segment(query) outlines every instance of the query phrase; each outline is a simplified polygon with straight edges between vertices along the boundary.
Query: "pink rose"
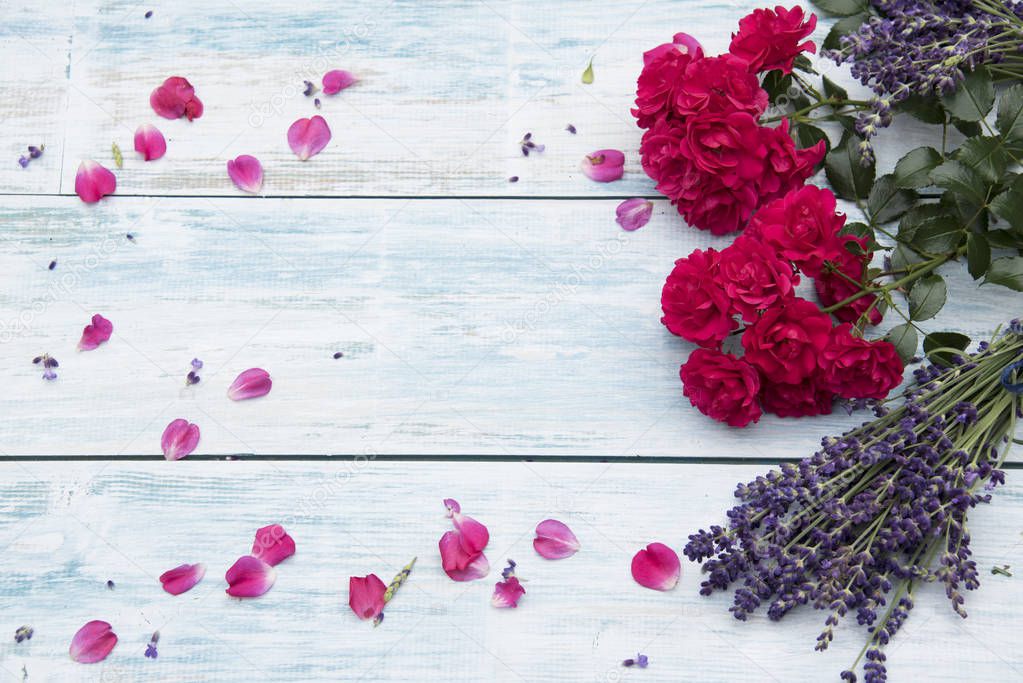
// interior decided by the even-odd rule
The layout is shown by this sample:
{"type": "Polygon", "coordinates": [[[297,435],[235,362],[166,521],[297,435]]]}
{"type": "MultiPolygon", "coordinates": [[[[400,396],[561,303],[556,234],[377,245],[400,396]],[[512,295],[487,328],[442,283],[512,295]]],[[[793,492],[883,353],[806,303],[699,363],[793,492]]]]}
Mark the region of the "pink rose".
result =
{"type": "Polygon", "coordinates": [[[800,279],[789,262],[778,257],[773,250],[757,240],[742,236],[720,253],[719,265],[720,279],[730,300],[733,312],[741,315],[746,322],[756,321],[759,312],[794,296],[794,289],[800,279]]]}
{"type": "Polygon", "coordinates": [[[701,413],[734,427],[742,427],[758,421],[762,413],[756,397],[760,388],[760,379],[755,369],[743,359],[714,350],[696,349],[680,369],[680,377],[683,383],[683,393],[701,413]]]}
{"type": "Polygon", "coordinates": [[[706,251],[696,250],[686,258],[677,260],[663,287],[661,301],[664,314],[661,321],[671,332],[703,347],[718,348],[731,331],[738,327],[738,323],[732,318],[728,299],[717,279],[719,253],[712,249],[706,251]]]}
{"type": "Polygon", "coordinates": [[[818,364],[818,354],[828,341],[832,326],[830,318],[819,310],[815,304],[800,298],[795,298],[783,304],[770,308],[751,326],[741,335],[746,360],[758,368],[770,382],[792,384],[801,382],[814,372],[818,364]]]}
{"type": "Polygon", "coordinates": [[[852,325],[844,323],[833,329],[826,346],[822,350],[819,359],[822,384],[829,390],[842,397],[852,399],[882,399],[902,381],[904,368],[895,348],[891,343],[882,340],[870,341],[852,335],[852,325]]]}

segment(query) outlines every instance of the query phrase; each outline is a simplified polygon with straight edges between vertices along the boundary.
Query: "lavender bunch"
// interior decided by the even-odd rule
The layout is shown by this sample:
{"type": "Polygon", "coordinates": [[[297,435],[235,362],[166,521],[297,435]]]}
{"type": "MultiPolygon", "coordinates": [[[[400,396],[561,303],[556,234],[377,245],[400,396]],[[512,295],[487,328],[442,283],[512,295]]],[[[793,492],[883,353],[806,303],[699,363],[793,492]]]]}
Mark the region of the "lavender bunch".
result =
{"type": "Polygon", "coordinates": [[[1023,406],[1023,327],[1014,320],[1007,332],[965,357],[956,349],[931,350],[936,361],[914,370],[914,381],[900,398],[874,406],[875,419],[839,437],[824,438],[821,450],[797,464],[787,464],[735,490],[740,503],[728,512],[728,527],[714,526],[690,536],[683,553],[691,560],[702,563],[704,595],[734,587],[733,615],[740,620],[764,605],[769,618],[777,621],[797,605],[809,604],[828,613],[815,649],[826,650],[839,620],[852,614],[869,634],[857,660],[839,678],[852,683],[861,660],[867,683],[886,681],[884,647],[897,632],[914,606],[914,589],[922,582],[942,582],[954,612],[965,618],[963,591],[979,587],[977,567],[971,556],[967,514],[972,507],[990,500],[990,491],[1005,480],[1001,468],[1023,406]]]}
{"type": "MultiPolygon", "coordinates": [[[[860,145],[864,153],[870,153],[869,139],[891,123],[891,108],[913,96],[927,97],[950,95],[961,85],[967,74],[984,65],[995,79],[1023,79],[1023,2],[1016,0],[869,0],[874,12],[863,18],[849,17],[840,21],[821,54],[840,64],[850,62],[852,75],[875,92],[868,108],[858,114],[855,125],[864,142],[860,145]],[[849,29],[862,19],[858,27],[849,29]]],[[[834,10],[833,1],[816,0],[825,11],[834,10]]]]}

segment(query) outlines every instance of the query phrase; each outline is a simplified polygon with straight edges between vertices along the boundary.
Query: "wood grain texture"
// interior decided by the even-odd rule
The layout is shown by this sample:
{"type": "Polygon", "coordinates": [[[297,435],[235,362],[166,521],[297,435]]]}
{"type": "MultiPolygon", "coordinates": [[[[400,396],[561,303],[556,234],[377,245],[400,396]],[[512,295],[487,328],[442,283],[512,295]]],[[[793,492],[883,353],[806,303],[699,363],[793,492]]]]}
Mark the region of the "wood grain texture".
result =
{"type": "MultiPolygon", "coordinates": [[[[23,665],[32,681],[534,681],[831,681],[854,660],[865,633],[849,624],[839,629],[831,651],[817,655],[812,648],[825,614],[799,608],[778,625],[758,614],[745,624],[730,617],[728,596],[699,597],[697,566],[684,562],[682,583],[672,592],[660,593],[639,587],[628,575],[631,556],[655,539],[678,548],[695,528],[722,521],[733,485],[765,471],[762,467],[689,465],[324,463],[181,463],[0,464],[0,632],[8,634],[0,648],[0,681],[19,681],[23,665]],[[224,595],[223,571],[249,549],[256,527],[280,520],[296,541],[298,554],[279,565],[276,586],[264,597],[243,602],[224,595]],[[490,529],[490,577],[467,584],[456,584],[442,574],[436,542],[449,525],[440,500],[450,496],[490,529]],[[413,556],[419,556],[415,571],[390,605],[379,629],[356,619],[347,608],[347,576],[376,573],[386,581],[413,556]],[[68,642],[78,626],[95,617],[112,623],[121,640],[108,660],[92,667],[74,664],[67,657],[68,642]],[[543,561],[530,547],[535,525],[548,516],[563,520],[578,534],[583,550],[564,561],[543,561]],[[498,610],[489,605],[493,584],[506,557],[516,559],[527,593],[516,610],[498,610]],[[175,598],[162,593],[156,576],[181,562],[206,562],[208,575],[193,591],[175,598]],[[649,669],[627,671],[618,663],[638,650],[651,657],[649,669]],[[24,623],[36,628],[33,640],[17,646],[8,635],[24,623]],[[161,635],[157,662],[143,658],[145,643],[157,628],[161,635]]],[[[1013,474],[991,504],[971,512],[971,530],[982,586],[967,596],[968,620],[954,616],[938,586],[924,588],[905,627],[888,650],[892,681],[1018,680],[1023,674],[1023,638],[1018,607],[1023,599],[1020,577],[991,576],[993,564],[1023,566],[1023,489],[1013,474]]]]}
{"type": "MultiPolygon", "coordinates": [[[[74,198],[8,200],[0,266],[9,285],[0,295],[0,358],[12,371],[0,400],[1,450],[8,455],[159,453],[159,435],[170,420],[182,416],[202,426],[201,453],[326,454],[632,455],[794,457],[809,454],[824,435],[841,432],[861,419],[838,410],[833,416],[796,421],[768,418],[750,430],[729,429],[697,413],[682,396],[677,368],[693,348],[660,325],[660,288],[675,259],[698,247],[723,247],[729,240],[678,226],[667,203],[659,201],[652,223],[636,233],[625,233],[612,221],[616,201],[113,199],[90,209],[74,198]],[[225,399],[226,388],[239,372],[251,366],[268,368],[276,384],[268,397],[240,404],[225,399]],[[105,314],[115,325],[114,339],[94,352],[73,350],[92,313],[105,314]],[[46,383],[30,359],[48,352],[60,361],[59,380],[46,383]],[[193,356],[206,362],[198,387],[183,386],[193,356]]],[[[950,302],[928,329],[953,329],[981,339],[1018,307],[1019,294],[991,286],[979,292],[959,265],[951,265],[950,302]]]]}
{"type": "MultiPolygon", "coordinates": [[[[64,147],[26,176],[14,165],[0,176],[2,190],[72,194],[79,161],[91,158],[110,165],[113,140],[125,151],[125,168],[118,173],[118,192],[123,195],[237,195],[225,172],[225,161],[243,153],[256,155],[266,166],[265,194],[272,196],[442,195],[503,196],[622,196],[655,194],[652,183],[641,171],[637,151],[641,133],[630,116],[642,51],[664,42],[681,29],[699,37],[709,54],[722,52],[748,4],[737,0],[681,4],[668,0],[639,3],[446,0],[428,3],[399,0],[243,4],[230,0],[187,0],[138,4],[133,0],[78,0],[51,30],[57,54],[39,60],[12,37],[10,51],[31,67],[11,76],[7,84],[20,91],[40,81],[39,69],[67,69],[67,77],[27,107],[22,97],[0,104],[0,113],[18,124],[3,137],[21,129],[58,138],[64,147]],[[149,92],[171,74],[188,77],[206,106],[203,118],[193,122],[160,120],[148,105],[149,92]],[[323,154],[300,163],[287,147],[285,132],[294,119],[322,113],[334,130],[334,138],[323,154]],[[600,148],[620,148],[628,153],[624,180],[606,185],[589,181],[577,170],[584,155],[600,148]],[[315,82],[330,68],[348,68],[363,80],[337,97],[323,97],[320,111],[302,93],[304,79],[315,82]],[[154,123],[168,136],[168,156],[146,164],[132,150],[132,135],[138,124],[154,123]],[[548,150],[524,159],[517,143],[528,130],[548,150]],[[594,60],[595,83],[583,86],[580,76],[591,56],[594,60]],[[564,131],[569,122],[577,127],[577,136],[564,131]]],[[[918,123],[883,138],[882,167],[891,167],[900,153],[941,135],[918,123]]],[[[844,69],[822,61],[818,66],[859,93],[844,69]]],[[[22,14],[37,20],[5,31],[24,31],[43,22],[30,4],[22,1],[22,14]]],[[[816,37],[822,39],[830,22],[823,21],[816,37]]]]}

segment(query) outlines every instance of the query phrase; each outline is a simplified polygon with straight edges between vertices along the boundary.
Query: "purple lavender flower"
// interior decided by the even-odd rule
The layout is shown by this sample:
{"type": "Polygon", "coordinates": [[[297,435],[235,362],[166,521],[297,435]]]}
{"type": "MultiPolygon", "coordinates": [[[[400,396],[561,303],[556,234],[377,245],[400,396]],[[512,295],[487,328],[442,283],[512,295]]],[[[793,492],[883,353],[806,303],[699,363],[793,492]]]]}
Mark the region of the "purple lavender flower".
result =
{"type": "Polygon", "coordinates": [[[18,628],[15,633],[15,641],[18,643],[31,639],[34,633],[34,629],[29,626],[25,625],[18,628]]]}
{"type": "Polygon", "coordinates": [[[533,142],[531,132],[527,132],[519,143],[523,156],[529,156],[530,152],[541,153],[546,149],[544,145],[533,142]]]}

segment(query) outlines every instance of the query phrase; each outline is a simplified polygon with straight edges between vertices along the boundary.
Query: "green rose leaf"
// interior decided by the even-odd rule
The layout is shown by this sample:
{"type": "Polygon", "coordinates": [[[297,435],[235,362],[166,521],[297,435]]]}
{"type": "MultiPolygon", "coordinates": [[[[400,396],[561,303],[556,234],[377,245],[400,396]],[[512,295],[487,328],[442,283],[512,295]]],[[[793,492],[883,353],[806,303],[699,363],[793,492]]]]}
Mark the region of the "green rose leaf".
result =
{"type": "Polygon", "coordinates": [[[978,122],[984,119],[994,106],[995,94],[993,82],[989,73],[985,67],[979,66],[972,71],[968,73],[953,93],[942,97],[942,103],[947,112],[959,120],[967,122],[978,122]]]}
{"type": "Polygon", "coordinates": [[[795,139],[797,143],[797,148],[802,149],[812,147],[822,140],[825,141],[825,145],[828,146],[830,142],[825,132],[820,128],[807,124],[799,124],[795,129],[795,139]]]}
{"type": "Polygon", "coordinates": [[[952,217],[944,215],[940,215],[922,221],[913,233],[911,244],[924,252],[934,254],[950,252],[958,247],[965,235],[965,231],[958,220],[952,217]]]}
{"type": "Polygon", "coordinates": [[[885,340],[891,343],[895,346],[897,352],[904,364],[909,362],[914,356],[917,348],[918,338],[915,328],[910,323],[904,323],[891,329],[885,337],[885,340]]]}
{"type": "Polygon", "coordinates": [[[984,234],[971,232],[968,236],[967,241],[967,254],[968,270],[971,276],[975,279],[981,278],[987,271],[991,262],[991,249],[988,241],[984,234]]]}
{"type": "Polygon", "coordinates": [[[944,124],[946,121],[946,113],[939,99],[933,96],[929,96],[911,95],[898,104],[898,108],[907,112],[916,118],[924,122],[934,124],[944,124]]]}
{"type": "MultiPolygon", "coordinates": [[[[865,8],[858,13],[845,17],[836,21],[822,43],[823,49],[836,49],[840,48],[840,38],[856,31],[869,15],[868,15],[865,8]]],[[[864,1],[863,5],[867,5],[864,1]]]]}
{"type": "Polygon", "coordinates": [[[865,0],[812,0],[812,3],[823,12],[832,16],[846,17],[867,11],[869,7],[869,3],[865,0]]]}
{"type": "Polygon", "coordinates": [[[996,126],[1003,137],[1010,141],[1018,141],[1023,140],[1023,84],[1018,84],[1009,88],[1003,93],[998,105],[996,119],[996,126]]]}
{"type": "Polygon", "coordinates": [[[839,99],[840,100],[845,100],[849,99],[847,90],[836,83],[826,76],[822,76],[823,92],[826,97],[839,99]]]}
{"type": "Polygon", "coordinates": [[[1023,176],[1017,176],[1007,189],[994,197],[990,204],[991,211],[1001,219],[1005,221],[1015,230],[1023,230],[1023,176]]]}
{"type": "Polygon", "coordinates": [[[947,161],[930,172],[930,178],[933,184],[961,195],[974,202],[984,205],[987,194],[987,186],[978,172],[957,160],[947,161]]]}
{"type": "Polygon", "coordinates": [[[982,136],[967,138],[956,152],[956,159],[979,173],[983,180],[990,184],[996,183],[1001,179],[1007,168],[1009,157],[1002,140],[996,137],[982,136]]]}
{"type": "Polygon", "coordinates": [[[925,354],[938,364],[947,366],[952,364],[952,353],[948,351],[939,351],[939,349],[954,349],[963,352],[972,340],[966,335],[954,332],[934,332],[926,335],[923,341],[923,350],[925,354]]]}
{"type": "Polygon", "coordinates": [[[998,258],[992,261],[987,271],[984,284],[998,284],[1016,291],[1023,291],[1023,257],[1018,256],[998,258]]]}
{"type": "Polygon", "coordinates": [[[929,176],[930,171],[942,164],[943,160],[942,155],[932,147],[924,146],[912,150],[902,157],[896,165],[894,172],[895,183],[898,188],[914,189],[927,186],[931,184],[929,176]]]}
{"type": "Polygon", "coordinates": [[[875,224],[881,224],[889,222],[897,218],[914,206],[919,198],[915,191],[908,189],[900,189],[896,184],[894,174],[887,174],[877,179],[872,187],[867,200],[867,208],[875,224]]]}
{"type": "Polygon", "coordinates": [[[947,300],[947,286],[941,275],[931,274],[916,281],[910,290],[908,297],[910,310],[910,319],[917,321],[932,319],[941,309],[947,300]]]}
{"type": "Polygon", "coordinates": [[[825,158],[825,169],[827,178],[836,194],[840,197],[851,200],[867,198],[873,185],[875,174],[875,164],[861,165],[861,155],[858,147],[861,139],[846,132],[838,146],[832,148],[825,158]]]}

